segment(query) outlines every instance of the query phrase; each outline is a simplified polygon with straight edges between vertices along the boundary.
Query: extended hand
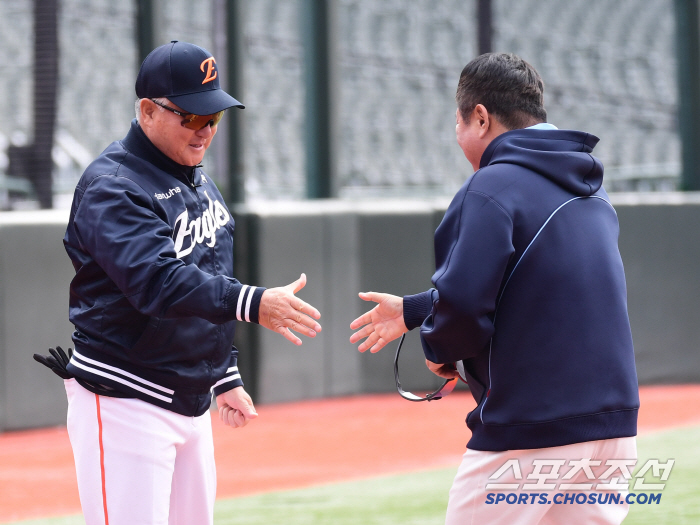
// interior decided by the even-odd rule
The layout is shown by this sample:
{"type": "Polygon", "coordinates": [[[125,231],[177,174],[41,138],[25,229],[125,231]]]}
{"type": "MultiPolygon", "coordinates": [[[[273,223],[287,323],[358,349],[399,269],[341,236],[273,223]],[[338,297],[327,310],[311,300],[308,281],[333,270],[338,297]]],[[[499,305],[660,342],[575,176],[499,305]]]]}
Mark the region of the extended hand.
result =
{"type": "Polygon", "coordinates": [[[255,419],[258,415],[254,407],[252,400],[241,385],[217,396],[216,400],[220,417],[223,423],[234,428],[242,427],[246,425],[250,420],[255,419]]]}
{"type": "Polygon", "coordinates": [[[368,348],[373,353],[377,352],[392,340],[396,339],[408,331],[403,318],[403,298],[385,293],[368,292],[358,294],[361,299],[378,303],[373,309],[354,320],[349,327],[354,330],[363,327],[350,337],[350,342],[354,343],[363,338],[368,338],[357,348],[361,352],[365,352],[368,348]]]}
{"type": "Polygon", "coordinates": [[[293,295],[306,285],[306,276],[302,273],[299,279],[286,286],[266,289],[262,295],[258,314],[259,324],[282,335],[291,342],[299,346],[303,342],[289,330],[293,330],[309,337],[314,337],[323,328],[313,319],[319,319],[321,315],[315,308],[293,295]]]}

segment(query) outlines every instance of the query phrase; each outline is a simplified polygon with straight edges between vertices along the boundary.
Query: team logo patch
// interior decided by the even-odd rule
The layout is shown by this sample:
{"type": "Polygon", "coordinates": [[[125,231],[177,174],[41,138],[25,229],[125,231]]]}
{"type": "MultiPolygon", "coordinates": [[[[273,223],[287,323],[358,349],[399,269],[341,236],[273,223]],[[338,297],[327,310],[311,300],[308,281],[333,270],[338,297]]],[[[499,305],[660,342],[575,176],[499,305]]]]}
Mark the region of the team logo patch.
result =
{"type": "Polygon", "coordinates": [[[205,65],[206,67],[206,76],[202,83],[203,84],[212,81],[217,78],[218,72],[214,67],[215,61],[214,57],[209,57],[203,61],[200,65],[200,70],[205,73],[205,65]]]}

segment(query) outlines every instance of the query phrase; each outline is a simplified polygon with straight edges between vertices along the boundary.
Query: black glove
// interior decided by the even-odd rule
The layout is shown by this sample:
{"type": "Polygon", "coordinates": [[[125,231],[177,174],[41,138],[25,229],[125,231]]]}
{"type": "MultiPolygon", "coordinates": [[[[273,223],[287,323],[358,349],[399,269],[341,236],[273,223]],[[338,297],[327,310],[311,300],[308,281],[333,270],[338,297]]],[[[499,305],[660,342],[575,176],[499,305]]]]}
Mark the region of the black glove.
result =
{"type": "Polygon", "coordinates": [[[34,360],[44,365],[52,370],[57,375],[65,380],[75,378],[79,384],[89,391],[98,395],[120,398],[131,398],[132,396],[105,386],[78,378],[73,375],[67,370],[67,366],[72,356],[72,348],[68,348],[68,353],[67,355],[59,345],[54,349],[49,347],[50,356],[45,356],[38,354],[33,355],[34,360]]]}
{"type": "Polygon", "coordinates": [[[52,370],[56,374],[63,379],[70,379],[74,377],[66,368],[72,356],[72,348],[68,348],[68,353],[67,355],[59,345],[55,348],[57,349],[49,348],[50,356],[45,356],[38,354],[33,355],[34,360],[44,365],[52,370]]]}

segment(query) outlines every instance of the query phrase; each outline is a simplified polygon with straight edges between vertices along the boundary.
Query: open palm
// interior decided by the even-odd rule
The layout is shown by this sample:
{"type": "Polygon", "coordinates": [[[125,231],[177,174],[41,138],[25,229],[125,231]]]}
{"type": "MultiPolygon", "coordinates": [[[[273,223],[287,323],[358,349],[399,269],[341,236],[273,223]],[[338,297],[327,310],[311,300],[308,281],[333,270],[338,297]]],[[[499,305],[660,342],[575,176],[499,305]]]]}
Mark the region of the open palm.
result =
{"type": "Polygon", "coordinates": [[[396,339],[408,331],[403,318],[403,298],[389,294],[372,292],[358,294],[365,301],[377,302],[377,304],[373,309],[354,320],[349,327],[356,331],[350,338],[350,342],[354,343],[362,339],[367,338],[358,347],[359,352],[364,352],[369,349],[372,353],[376,353],[392,340],[396,339]]]}

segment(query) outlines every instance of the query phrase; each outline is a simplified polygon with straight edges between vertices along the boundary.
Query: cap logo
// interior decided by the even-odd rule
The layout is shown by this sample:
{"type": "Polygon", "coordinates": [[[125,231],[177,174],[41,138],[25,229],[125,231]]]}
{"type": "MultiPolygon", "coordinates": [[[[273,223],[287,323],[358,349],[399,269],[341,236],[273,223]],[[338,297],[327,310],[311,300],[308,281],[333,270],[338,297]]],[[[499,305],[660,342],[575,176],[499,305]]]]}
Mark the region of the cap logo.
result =
{"type": "Polygon", "coordinates": [[[215,61],[213,57],[209,57],[203,61],[200,65],[200,69],[203,73],[205,70],[205,64],[207,68],[206,72],[206,76],[202,83],[203,84],[212,81],[217,78],[218,72],[214,68],[215,61]]]}

